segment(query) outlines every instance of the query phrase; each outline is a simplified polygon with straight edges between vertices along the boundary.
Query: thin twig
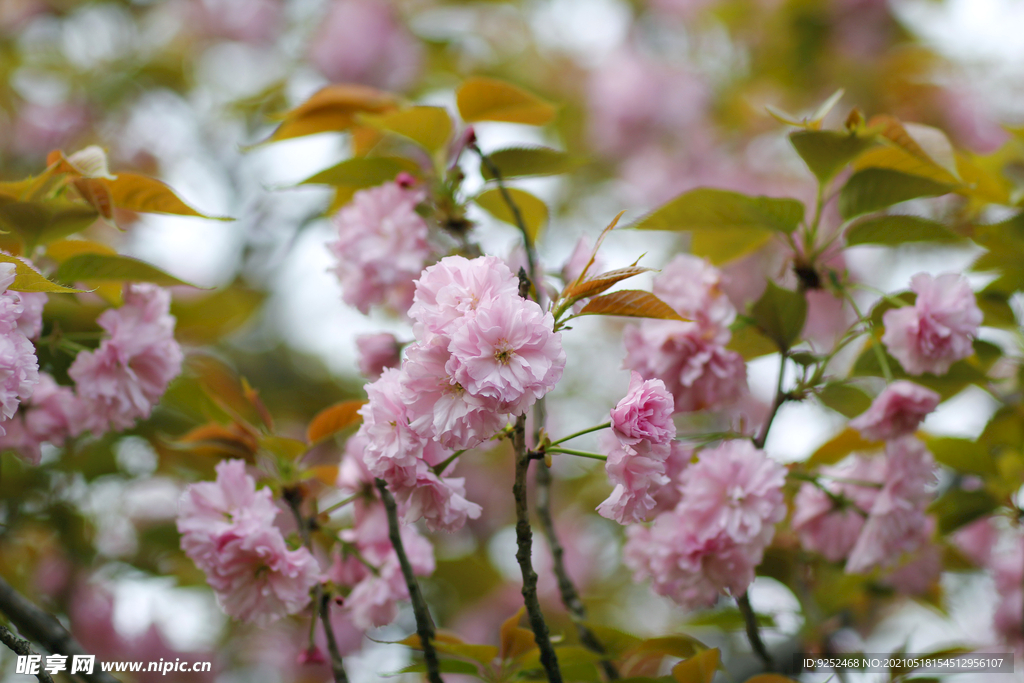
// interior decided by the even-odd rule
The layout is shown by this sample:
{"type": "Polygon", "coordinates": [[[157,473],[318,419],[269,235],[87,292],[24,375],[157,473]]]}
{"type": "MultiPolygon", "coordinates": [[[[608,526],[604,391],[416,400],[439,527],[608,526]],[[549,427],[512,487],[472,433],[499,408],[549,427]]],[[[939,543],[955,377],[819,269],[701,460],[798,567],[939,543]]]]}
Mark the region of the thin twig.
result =
{"type": "Polygon", "coordinates": [[[780,362],[779,375],[775,394],[771,408],[761,431],[753,441],[754,446],[759,449],[763,449],[765,444],[773,421],[781,405],[787,400],[787,396],[783,391],[783,384],[786,365],[788,357],[787,352],[783,351],[780,354],[780,362]]]}
{"type": "MultiPolygon", "coordinates": [[[[336,683],[348,683],[348,678],[345,670],[342,656],[338,647],[329,617],[329,596],[325,595],[322,584],[318,581],[315,587],[313,603],[314,607],[313,622],[319,617],[324,627],[332,672],[334,679],[336,683]]],[[[304,546],[312,553],[313,551],[308,521],[301,511],[302,496],[296,489],[285,489],[281,495],[288,505],[294,516],[304,546]]]]}
{"type": "Polygon", "coordinates": [[[40,656],[40,661],[39,668],[36,674],[37,679],[43,683],[53,683],[53,679],[43,667],[42,657],[32,650],[28,641],[18,637],[5,627],[0,624],[0,641],[16,654],[20,656],[40,656]]]}
{"type": "Polygon", "coordinates": [[[417,631],[423,650],[429,683],[443,683],[440,673],[438,658],[432,641],[434,637],[434,624],[409,560],[405,552],[400,533],[397,505],[394,498],[383,479],[377,478],[376,483],[387,514],[389,530],[389,538],[398,558],[404,579],[406,583],[412,604],[417,626],[417,631]]]}
{"type": "Polygon", "coordinates": [[[747,636],[752,648],[755,653],[762,661],[768,671],[774,671],[774,663],[761,638],[755,614],[749,601],[748,592],[746,591],[736,598],[737,605],[744,618],[747,636]]]}
{"type": "Polygon", "coordinates": [[[523,580],[522,593],[530,624],[535,640],[540,652],[540,661],[546,673],[549,683],[561,683],[562,679],[557,657],[551,642],[549,631],[541,609],[537,593],[537,585],[538,577],[532,565],[532,531],[529,519],[527,495],[527,476],[531,458],[525,441],[525,414],[516,418],[512,438],[515,460],[515,476],[513,490],[515,500],[517,548],[516,558],[519,564],[523,580]]]}
{"type": "MultiPolygon", "coordinates": [[[[17,628],[20,633],[52,654],[66,655],[72,658],[76,655],[89,655],[84,649],[56,619],[42,610],[11,587],[4,579],[0,577],[0,609],[17,628]]],[[[97,667],[92,674],[81,672],[76,674],[89,683],[119,683],[117,679],[97,667]]]]}

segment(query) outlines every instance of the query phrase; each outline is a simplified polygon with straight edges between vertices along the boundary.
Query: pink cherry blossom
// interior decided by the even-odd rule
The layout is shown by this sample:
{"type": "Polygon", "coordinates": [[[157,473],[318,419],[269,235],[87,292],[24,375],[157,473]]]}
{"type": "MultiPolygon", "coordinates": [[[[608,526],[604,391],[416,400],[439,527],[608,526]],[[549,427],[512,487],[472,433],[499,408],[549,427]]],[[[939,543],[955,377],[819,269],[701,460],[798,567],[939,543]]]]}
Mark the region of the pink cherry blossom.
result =
{"type": "Polygon", "coordinates": [[[657,515],[672,510],[679,502],[681,498],[681,486],[686,468],[690,465],[694,455],[694,451],[692,447],[679,441],[672,441],[670,445],[670,452],[664,462],[665,466],[665,476],[668,480],[667,484],[651,491],[656,506],[650,511],[650,515],[657,515]]]}
{"type": "Polygon", "coordinates": [[[85,406],[85,427],[95,434],[101,434],[109,428],[121,430],[131,427],[138,419],[148,417],[170,382],[181,370],[183,354],[173,335],[175,320],[169,313],[170,293],[150,284],[134,284],[126,287],[122,307],[105,311],[97,318],[97,324],[109,334],[96,351],[81,351],[67,373],[75,381],[77,393],[85,406]]]}
{"type": "Polygon", "coordinates": [[[624,445],[633,446],[643,441],[653,444],[666,444],[675,438],[677,428],[671,418],[674,412],[674,401],[661,380],[644,380],[635,370],[631,375],[629,389],[626,395],[611,411],[610,416],[613,433],[624,445]]]}
{"type": "Polygon", "coordinates": [[[385,479],[390,484],[412,485],[416,479],[417,463],[421,461],[427,441],[410,427],[406,405],[401,394],[402,373],[399,369],[385,369],[378,381],[365,386],[368,402],[358,410],[363,419],[358,433],[363,437],[365,446],[363,453],[364,462],[372,475],[385,479]]]}
{"type": "Polygon", "coordinates": [[[407,525],[423,517],[429,529],[453,532],[463,527],[468,519],[476,519],[480,517],[482,510],[481,506],[466,500],[464,478],[440,477],[425,466],[420,468],[417,479],[411,487],[396,487],[395,495],[403,510],[403,520],[407,525]]]}
{"type": "Polygon", "coordinates": [[[497,401],[502,410],[517,415],[523,414],[535,401],[549,392],[561,378],[566,358],[559,333],[554,333],[552,313],[544,313],[536,303],[516,296],[504,296],[478,308],[475,316],[467,320],[453,333],[450,348],[452,355],[447,368],[458,383],[469,393],[497,401]]]}
{"type": "Polygon", "coordinates": [[[926,372],[938,375],[945,374],[952,363],[967,357],[973,353],[972,341],[977,335],[983,316],[976,303],[974,294],[966,278],[953,272],[933,277],[926,273],[919,273],[911,279],[911,288],[917,295],[915,305],[888,310],[883,316],[885,330],[882,341],[891,355],[897,359],[908,373],[916,376],[926,372]]]}
{"type": "MultiPolygon", "coordinates": [[[[882,583],[890,586],[900,593],[908,595],[927,595],[929,591],[935,587],[941,577],[943,568],[942,547],[933,542],[927,542],[910,556],[905,562],[888,572],[882,579],[882,583]]],[[[934,518],[929,517],[930,528],[934,530],[934,518]]]]}
{"type": "Polygon", "coordinates": [[[673,396],[676,412],[688,412],[720,408],[737,400],[747,391],[746,364],[739,354],[726,348],[719,342],[705,338],[694,323],[665,320],[645,320],[638,325],[628,325],[623,334],[626,350],[625,367],[638,373],[646,379],[660,378],[673,396]]]}
{"type": "Polygon", "coordinates": [[[339,238],[327,245],[337,260],[334,270],[342,286],[344,301],[366,314],[373,305],[383,305],[402,313],[407,311],[413,300],[414,283],[433,253],[427,241],[428,225],[414,209],[424,198],[423,191],[406,189],[394,181],[356,192],[352,200],[334,216],[339,238]]]}
{"type": "Polygon", "coordinates": [[[787,470],[745,439],[726,442],[715,448],[702,451],[697,462],[689,466],[682,487],[682,500],[679,507],[685,509],[685,514],[694,520],[701,536],[709,538],[723,532],[738,543],[747,543],[772,533],[775,525],[785,517],[786,511],[782,492],[787,470]]]}
{"type": "Polygon", "coordinates": [[[850,422],[850,427],[858,430],[865,439],[876,441],[888,440],[913,433],[924,418],[935,409],[941,399],[938,393],[907,380],[897,380],[885,388],[873,402],[867,411],[850,422]]]}
{"type": "Polygon", "coordinates": [[[992,558],[994,548],[998,539],[998,530],[993,523],[993,517],[983,517],[959,529],[951,535],[951,539],[957,548],[968,558],[978,566],[987,566],[992,558]]]}
{"type": "Polygon", "coordinates": [[[0,448],[12,448],[28,461],[37,464],[41,456],[41,445],[46,442],[61,447],[67,438],[76,436],[81,432],[82,410],[81,403],[71,388],[59,385],[47,373],[39,373],[39,383],[34,389],[31,398],[21,404],[16,414],[5,424],[8,433],[0,438],[0,448]]]}
{"type": "Polygon", "coordinates": [[[496,257],[488,256],[470,259],[460,256],[448,256],[425,270],[416,282],[414,304],[409,310],[409,316],[418,323],[416,337],[425,341],[431,333],[451,335],[465,320],[474,316],[477,309],[499,299],[518,297],[519,285],[518,278],[506,264],[496,257]]]}
{"type": "Polygon", "coordinates": [[[422,49],[416,39],[399,21],[392,3],[382,0],[334,0],[313,39],[309,52],[311,61],[330,81],[359,83],[389,90],[402,90],[415,79],[420,70],[422,59],[422,49]]]}
{"type": "Polygon", "coordinates": [[[393,334],[387,333],[361,335],[356,337],[356,343],[359,353],[359,368],[361,373],[372,381],[378,379],[385,368],[398,368],[401,363],[401,345],[393,334]]]}
{"type": "Polygon", "coordinates": [[[433,438],[446,448],[457,450],[471,448],[492,437],[508,420],[497,399],[472,394],[456,381],[448,369],[451,355],[448,349],[451,340],[438,334],[425,344],[415,344],[409,348],[407,360],[403,367],[401,381],[401,396],[407,406],[410,428],[425,438],[433,438]]]}
{"type": "Polygon", "coordinates": [[[847,573],[865,573],[876,567],[888,567],[898,561],[903,554],[918,549],[927,539],[928,522],[925,510],[931,498],[930,486],[936,481],[934,460],[922,443],[913,437],[904,437],[887,443],[884,485],[872,503],[867,520],[849,556],[846,567],[847,573]]]}
{"type": "Polygon", "coordinates": [[[736,310],[724,290],[722,273],[705,259],[687,254],[679,254],[670,261],[654,279],[653,292],[677,311],[683,317],[696,323],[706,338],[713,338],[721,344],[729,342],[728,328],[735,318],[736,310]]]}
{"type": "Polygon", "coordinates": [[[610,482],[615,486],[608,498],[598,506],[597,511],[601,516],[624,524],[645,521],[657,504],[653,493],[670,484],[670,480],[665,474],[665,460],[670,456],[670,444],[648,444],[640,451],[624,444],[614,435],[604,432],[600,438],[601,450],[607,454],[605,469],[610,482]]]}

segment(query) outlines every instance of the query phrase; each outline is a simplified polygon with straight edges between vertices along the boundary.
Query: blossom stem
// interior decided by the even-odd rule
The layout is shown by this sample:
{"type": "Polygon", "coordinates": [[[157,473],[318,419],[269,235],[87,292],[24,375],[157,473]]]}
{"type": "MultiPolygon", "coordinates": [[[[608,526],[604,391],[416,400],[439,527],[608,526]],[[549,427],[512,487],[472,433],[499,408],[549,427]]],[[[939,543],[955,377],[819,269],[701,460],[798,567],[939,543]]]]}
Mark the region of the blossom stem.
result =
{"type": "Polygon", "coordinates": [[[320,512],[323,515],[327,515],[353,502],[365,494],[361,493],[354,494],[320,512]]]}
{"type": "MultiPolygon", "coordinates": [[[[86,651],[56,619],[43,611],[11,587],[4,579],[0,577],[0,610],[22,634],[52,654],[59,654],[71,657],[78,655],[87,655],[86,651]]],[[[117,679],[97,667],[92,674],[80,673],[81,678],[88,683],[120,683],[117,679]]]]}
{"type": "Polygon", "coordinates": [[[774,663],[761,638],[755,614],[748,597],[748,591],[745,591],[735,599],[739,610],[744,618],[747,637],[755,653],[762,661],[765,667],[769,671],[774,670],[774,663]]]}
{"type": "Polygon", "coordinates": [[[551,643],[549,631],[541,609],[537,593],[538,576],[532,565],[532,533],[529,517],[527,494],[527,478],[531,457],[526,445],[525,428],[525,415],[520,415],[516,420],[512,438],[515,457],[515,476],[513,488],[516,512],[517,560],[520,566],[523,581],[522,594],[535,640],[540,652],[540,661],[546,673],[549,683],[563,683],[556,653],[551,643]]]}
{"type": "Polygon", "coordinates": [[[383,479],[377,478],[375,482],[387,514],[390,540],[399,561],[403,577],[407,586],[416,621],[417,631],[424,654],[428,680],[432,683],[443,683],[440,673],[439,663],[436,650],[433,644],[435,629],[428,605],[424,599],[401,539],[397,505],[394,498],[383,479]]]}
{"type": "MultiPolygon", "coordinates": [[[[30,656],[35,654],[31,648],[29,642],[16,636],[4,626],[0,624],[0,641],[16,654],[20,656],[30,656]]],[[[40,666],[36,674],[37,679],[43,683],[53,683],[53,679],[45,669],[40,666]]]]}
{"type": "Polygon", "coordinates": [[[610,421],[602,424],[585,429],[571,434],[551,443],[550,446],[555,446],[562,443],[586,434],[605,429],[611,426],[610,421]]]}
{"type": "Polygon", "coordinates": [[[604,461],[607,461],[607,456],[591,452],[555,447],[548,447],[544,449],[544,453],[557,453],[573,455],[575,456],[604,461]]]}
{"type": "Polygon", "coordinates": [[[788,355],[785,351],[780,353],[780,364],[775,396],[769,413],[763,426],[761,431],[753,441],[754,446],[759,449],[763,449],[765,444],[773,421],[781,405],[787,400],[787,396],[783,391],[783,387],[784,377],[788,355]]]}
{"type": "MultiPolygon", "coordinates": [[[[315,588],[313,601],[314,611],[311,619],[314,624],[318,616],[323,624],[335,683],[348,683],[348,678],[344,667],[343,660],[337,645],[329,615],[329,602],[330,596],[325,595],[322,582],[317,581],[315,588]]],[[[313,549],[309,526],[309,521],[301,512],[302,495],[301,491],[295,488],[285,488],[282,492],[282,497],[289,507],[294,516],[303,545],[312,553],[313,549]]]]}

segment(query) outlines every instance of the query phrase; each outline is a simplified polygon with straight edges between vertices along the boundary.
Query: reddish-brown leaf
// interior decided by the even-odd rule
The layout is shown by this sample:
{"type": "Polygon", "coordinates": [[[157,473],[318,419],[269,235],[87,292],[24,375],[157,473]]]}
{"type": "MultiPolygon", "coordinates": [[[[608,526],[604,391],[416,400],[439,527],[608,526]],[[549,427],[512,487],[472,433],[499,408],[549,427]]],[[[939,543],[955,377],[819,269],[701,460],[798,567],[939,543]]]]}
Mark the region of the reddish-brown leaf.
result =
{"type": "Polygon", "coordinates": [[[625,211],[623,210],[618,213],[607,227],[602,231],[597,240],[589,260],[584,268],[573,284],[582,282],[596,259],[597,254],[607,234],[614,229],[625,211]]]}
{"type": "Polygon", "coordinates": [[[623,290],[593,298],[582,310],[579,315],[610,315],[685,321],[686,319],[681,316],[666,303],[652,293],[640,290],[623,290]]]}
{"type": "Polygon", "coordinates": [[[500,630],[500,656],[502,660],[509,660],[514,659],[520,655],[535,649],[537,645],[532,631],[520,627],[519,623],[525,612],[525,607],[521,607],[515,614],[504,622],[500,630]]]}
{"type": "Polygon", "coordinates": [[[574,282],[565,288],[562,294],[562,298],[573,299],[579,299],[593,296],[602,293],[618,282],[642,273],[652,271],[648,267],[630,266],[606,272],[582,282],[574,282]]]}
{"type": "Polygon", "coordinates": [[[314,444],[324,440],[345,429],[359,423],[362,417],[357,412],[366,401],[358,400],[350,400],[335,404],[318,413],[309,424],[307,432],[307,439],[310,444],[314,444]]]}
{"type": "Polygon", "coordinates": [[[354,84],[335,84],[323,88],[298,107],[282,115],[283,122],[268,140],[273,141],[287,139],[328,131],[343,131],[353,127],[357,123],[356,116],[360,113],[380,114],[395,109],[397,105],[397,99],[391,94],[368,87],[354,84]]]}
{"type": "Polygon", "coordinates": [[[220,456],[226,455],[245,459],[251,461],[258,447],[257,437],[243,425],[235,424],[225,426],[215,423],[209,423],[193,429],[169,445],[175,449],[190,451],[201,455],[220,456]]]}

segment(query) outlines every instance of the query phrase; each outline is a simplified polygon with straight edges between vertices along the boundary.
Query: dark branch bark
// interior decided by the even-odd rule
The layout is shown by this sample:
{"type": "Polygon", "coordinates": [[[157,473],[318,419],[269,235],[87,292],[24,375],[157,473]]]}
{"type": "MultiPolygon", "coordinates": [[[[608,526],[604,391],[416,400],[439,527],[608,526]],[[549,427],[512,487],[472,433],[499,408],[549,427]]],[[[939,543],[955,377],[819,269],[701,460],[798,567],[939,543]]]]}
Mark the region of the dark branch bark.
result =
{"type": "Polygon", "coordinates": [[[443,683],[440,673],[437,654],[432,641],[434,637],[434,624],[409,560],[405,552],[401,537],[396,503],[384,480],[377,478],[376,483],[387,513],[389,529],[389,538],[398,557],[403,576],[409,592],[417,625],[417,633],[420,639],[430,683],[443,683]]]}
{"type": "MultiPolygon", "coordinates": [[[[39,656],[32,650],[28,641],[18,637],[5,627],[0,624],[0,641],[16,654],[20,656],[39,656]]],[[[43,683],[54,683],[51,677],[43,667],[42,657],[40,656],[41,661],[39,670],[36,675],[37,679],[43,683]]]]}
{"type": "Polygon", "coordinates": [[[515,477],[513,489],[517,521],[516,525],[517,547],[516,559],[519,563],[523,580],[522,593],[531,628],[540,652],[540,661],[546,673],[549,683],[562,683],[562,678],[556,654],[551,642],[549,630],[540,607],[537,591],[538,576],[532,566],[532,532],[529,520],[527,493],[527,476],[531,458],[525,442],[525,415],[517,417],[513,433],[513,442],[515,458],[515,477]]]}
{"type": "Polygon", "coordinates": [[[744,618],[747,637],[755,654],[762,660],[767,671],[774,671],[774,663],[761,638],[756,620],[756,616],[750,603],[747,592],[736,598],[737,605],[744,618]]]}
{"type": "MultiPolygon", "coordinates": [[[[84,649],[58,621],[13,589],[4,579],[0,578],[0,609],[25,637],[38,644],[49,653],[68,656],[72,658],[76,655],[89,655],[84,649]]],[[[96,667],[91,675],[81,672],[76,674],[89,683],[119,683],[118,679],[96,667]]]]}

